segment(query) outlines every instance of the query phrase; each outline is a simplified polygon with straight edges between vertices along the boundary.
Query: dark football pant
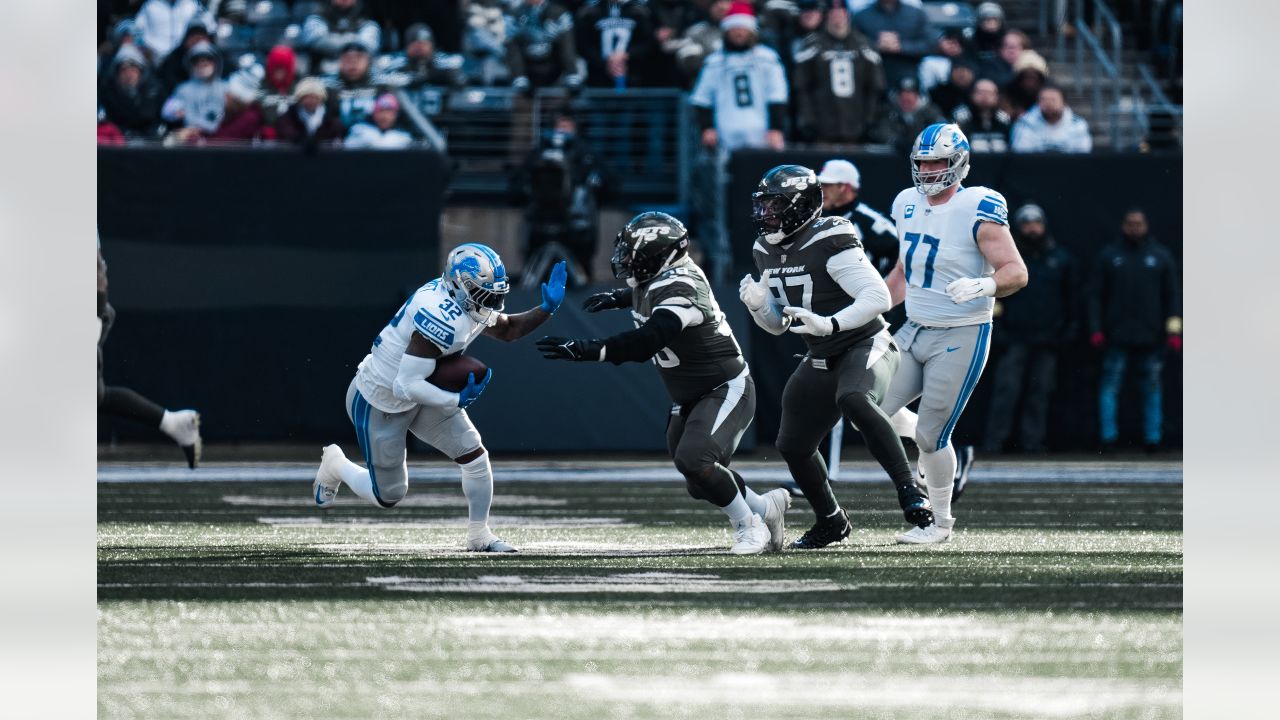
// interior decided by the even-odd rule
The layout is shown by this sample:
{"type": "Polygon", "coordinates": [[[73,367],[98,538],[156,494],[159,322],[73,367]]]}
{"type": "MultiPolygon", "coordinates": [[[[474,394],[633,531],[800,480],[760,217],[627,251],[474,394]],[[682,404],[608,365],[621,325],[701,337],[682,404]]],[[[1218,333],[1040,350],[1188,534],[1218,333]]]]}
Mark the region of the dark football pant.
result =
{"type": "Polygon", "coordinates": [[[842,418],[857,426],[873,455],[897,486],[913,483],[914,479],[902,443],[889,418],[879,407],[899,364],[900,353],[886,331],[855,344],[840,356],[818,360],[806,358],[794,372],[783,390],[781,423],[776,444],[795,480],[820,519],[833,515],[839,507],[828,480],[826,465],[818,451],[819,445],[834,424],[842,418]]]}
{"type": "Polygon", "coordinates": [[[158,427],[164,414],[164,409],[157,404],[128,388],[120,386],[107,386],[104,381],[103,372],[103,348],[116,316],[114,308],[107,303],[100,318],[101,325],[97,351],[97,409],[99,413],[125,418],[153,427],[158,427]]]}
{"type": "Polygon", "coordinates": [[[754,382],[745,369],[740,376],[721,385],[695,402],[685,406],[673,405],[666,432],[668,449],[676,467],[685,478],[689,494],[696,499],[706,500],[720,507],[728,506],[740,491],[734,476],[727,468],[743,434],[753,420],[756,402],[754,382]]]}

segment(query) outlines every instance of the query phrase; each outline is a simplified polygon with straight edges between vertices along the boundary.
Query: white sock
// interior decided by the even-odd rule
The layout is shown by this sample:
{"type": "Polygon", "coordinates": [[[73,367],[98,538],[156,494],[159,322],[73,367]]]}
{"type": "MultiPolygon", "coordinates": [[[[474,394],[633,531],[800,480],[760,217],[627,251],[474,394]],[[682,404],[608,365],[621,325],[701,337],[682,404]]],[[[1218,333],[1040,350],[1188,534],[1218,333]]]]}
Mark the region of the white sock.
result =
{"type": "Polygon", "coordinates": [[[763,519],[765,517],[769,502],[764,500],[762,496],[758,494],[748,486],[745,487],[744,499],[749,508],[752,513],[757,514],[763,519]]]}
{"type": "Polygon", "coordinates": [[[486,521],[472,521],[468,523],[468,540],[476,540],[484,538],[491,532],[486,521]]]}
{"type": "Polygon", "coordinates": [[[904,406],[890,418],[892,424],[899,436],[914,439],[916,432],[918,420],[918,415],[904,406]]]}
{"type": "Polygon", "coordinates": [[[471,523],[481,523],[487,526],[493,493],[493,477],[489,457],[486,451],[479,457],[469,462],[460,465],[462,480],[462,488],[469,507],[469,519],[471,523]]]}
{"type": "Polygon", "coordinates": [[[382,507],[374,495],[372,484],[368,470],[352,462],[348,459],[344,459],[343,463],[339,470],[343,483],[357,495],[370,503],[382,507]]]}
{"type": "Polygon", "coordinates": [[[934,452],[921,452],[918,462],[926,480],[929,499],[932,505],[936,524],[940,527],[949,528],[954,525],[954,519],[951,513],[951,502],[956,464],[956,457],[953,446],[949,444],[941,450],[934,452]]]}
{"type": "Polygon", "coordinates": [[[737,494],[732,502],[720,509],[728,516],[731,523],[735,528],[743,524],[749,523],[753,514],[752,508],[748,504],[746,500],[741,494],[737,494]]]}

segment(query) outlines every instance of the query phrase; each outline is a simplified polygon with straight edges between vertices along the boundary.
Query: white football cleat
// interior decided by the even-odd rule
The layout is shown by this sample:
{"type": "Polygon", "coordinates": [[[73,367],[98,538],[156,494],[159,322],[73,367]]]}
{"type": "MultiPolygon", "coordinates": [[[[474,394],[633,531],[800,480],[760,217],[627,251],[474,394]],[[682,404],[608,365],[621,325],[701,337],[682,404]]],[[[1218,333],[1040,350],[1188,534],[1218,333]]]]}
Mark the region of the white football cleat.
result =
{"type": "Polygon", "coordinates": [[[775,553],[783,548],[785,529],[785,513],[791,503],[791,496],[787,488],[778,488],[763,495],[763,499],[769,504],[763,519],[770,536],[770,540],[768,550],[775,553]]]}
{"type": "Polygon", "coordinates": [[[935,523],[924,527],[916,527],[896,535],[897,542],[901,544],[934,544],[946,542],[950,539],[951,529],[941,527],[935,523]]]}
{"type": "Polygon", "coordinates": [[[175,411],[165,411],[160,424],[160,429],[180,446],[187,459],[189,468],[195,469],[200,461],[202,450],[202,441],[199,431],[200,417],[198,412],[190,409],[175,411]]]}
{"type": "Polygon", "coordinates": [[[487,526],[481,533],[468,535],[466,551],[471,552],[502,553],[514,553],[519,551],[513,546],[497,537],[487,526]]]}
{"type": "Polygon", "coordinates": [[[749,521],[736,526],[734,533],[735,544],[729,550],[730,554],[739,555],[761,554],[770,547],[771,539],[770,532],[759,515],[753,513],[749,521]]]}
{"type": "Polygon", "coordinates": [[[338,466],[346,460],[345,456],[340,447],[334,443],[323,448],[322,455],[322,460],[313,483],[313,496],[318,507],[323,508],[329,507],[334,501],[342,481],[338,466]]]}

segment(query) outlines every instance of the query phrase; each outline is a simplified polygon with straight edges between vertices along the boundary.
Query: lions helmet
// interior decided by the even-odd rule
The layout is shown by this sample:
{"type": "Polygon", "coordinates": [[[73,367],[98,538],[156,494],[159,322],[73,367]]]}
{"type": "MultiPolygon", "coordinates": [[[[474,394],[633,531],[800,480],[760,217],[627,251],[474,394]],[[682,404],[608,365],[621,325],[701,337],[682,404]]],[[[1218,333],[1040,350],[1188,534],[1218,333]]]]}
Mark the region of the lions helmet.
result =
{"type": "Polygon", "coordinates": [[[688,254],[689,238],[685,226],[673,216],[660,212],[645,212],[634,217],[617,235],[614,252],[611,258],[611,267],[616,278],[625,279],[630,287],[636,287],[650,280],[677,260],[688,254]]]}
{"type": "Polygon", "coordinates": [[[822,209],[822,191],[816,175],[812,169],[797,165],[780,165],[768,171],[760,181],[752,197],[752,220],[758,235],[771,244],[778,244],[820,216],[822,209]]]}
{"type": "Polygon", "coordinates": [[[910,157],[913,182],[918,191],[928,196],[934,196],[963,180],[969,173],[970,147],[966,137],[955,123],[935,123],[925,128],[915,140],[910,157]],[[925,172],[920,169],[920,163],[927,160],[946,160],[949,166],[942,170],[925,172]]]}
{"type": "Polygon", "coordinates": [[[452,250],[446,261],[443,279],[451,295],[473,319],[483,322],[503,310],[506,295],[511,288],[505,268],[498,254],[486,245],[475,243],[465,243],[452,250]]]}

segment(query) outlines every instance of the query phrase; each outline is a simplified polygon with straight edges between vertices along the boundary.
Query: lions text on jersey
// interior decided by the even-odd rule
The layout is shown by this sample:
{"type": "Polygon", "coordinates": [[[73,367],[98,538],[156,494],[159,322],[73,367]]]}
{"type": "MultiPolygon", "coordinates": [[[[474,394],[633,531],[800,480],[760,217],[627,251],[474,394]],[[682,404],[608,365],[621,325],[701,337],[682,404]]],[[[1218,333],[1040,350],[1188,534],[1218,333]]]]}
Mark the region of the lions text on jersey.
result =
{"type": "MultiPolygon", "coordinates": [[[[372,406],[385,412],[402,412],[415,406],[414,402],[396,397],[391,389],[398,372],[400,361],[415,331],[440,348],[442,357],[460,353],[489,326],[474,319],[453,298],[439,277],[420,287],[404,304],[374,340],[370,354],[360,363],[356,377],[357,388],[372,406]]],[[[498,316],[496,312],[490,316],[489,324],[496,322],[498,316]]]]}
{"type": "Polygon", "coordinates": [[[788,89],[783,65],[775,52],[766,46],[756,45],[750,49],[737,52],[716,51],[706,59],[690,99],[693,105],[713,110],[716,129],[721,145],[729,150],[741,147],[762,146],[768,129],[768,105],[788,103],[788,89]]]}
{"type": "Polygon", "coordinates": [[[956,279],[981,277],[994,271],[976,244],[980,223],[989,222],[1008,226],[1006,201],[1000,193],[982,186],[961,187],[947,203],[931,206],[927,197],[914,188],[905,189],[895,198],[891,213],[899,236],[899,255],[907,285],[906,310],[909,319],[923,326],[936,327],[956,327],[991,322],[994,305],[994,297],[981,297],[962,304],[953,303],[946,291],[947,285],[956,279]]]}

